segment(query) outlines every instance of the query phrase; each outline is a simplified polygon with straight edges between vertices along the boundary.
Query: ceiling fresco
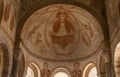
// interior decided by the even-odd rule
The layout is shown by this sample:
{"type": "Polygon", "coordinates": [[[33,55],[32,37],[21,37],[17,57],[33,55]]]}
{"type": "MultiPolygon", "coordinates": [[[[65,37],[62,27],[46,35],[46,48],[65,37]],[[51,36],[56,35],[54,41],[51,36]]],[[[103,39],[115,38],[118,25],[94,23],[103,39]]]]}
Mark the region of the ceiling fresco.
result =
{"type": "Polygon", "coordinates": [[[40,57],[58,60],[65,60],[78,58],[85,57],[94,53],[99,46],[101,42],[102,40],[103,42],[103,36],[102,31],[100,25],[96,19],[87,11],[82,8],[76,6],[70,5],[57,4],[55,5],[51,5],[41,9],[37,11],[29,17],[25,24],[24,25],[21,36],[22,40],[22,46],[28,51],[34,55],[40,57]],[[52,55],[49,55],[50,54],[52,55]]]}
{"type": "Polygon", "coordinates": [[[0,24],[1,22],[3,10],[3,2],[4,1],[0,0],[0,24]]]}
{"type": "Polygon", "coordinates": [[[4,31],[8,37],[11,41],[12,42],[14,42],[15,33],[15,29],[17,24],[17,14],[16,14],[18,10],[18,6],[19,6],[17,2],[12,0],[4,0],[3,3],[3,11],[1,23],[1,27],[4,31]]]}
{"type": "Polygon", "coordinates": [[[10,4],[6,4],[4,11],[4,21],[7,21],[9,19],[9,15],[11,6],[10,4]]]}

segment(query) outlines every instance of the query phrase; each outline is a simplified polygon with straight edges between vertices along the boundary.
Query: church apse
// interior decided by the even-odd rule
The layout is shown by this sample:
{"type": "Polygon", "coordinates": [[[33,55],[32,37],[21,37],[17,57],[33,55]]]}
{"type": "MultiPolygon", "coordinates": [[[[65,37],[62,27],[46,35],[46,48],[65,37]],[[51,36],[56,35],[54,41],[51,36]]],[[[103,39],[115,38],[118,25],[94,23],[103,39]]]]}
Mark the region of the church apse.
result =
{"type": "Polygon", "coordinates": [[[47,7],[45,7],[37,11],[30,16],[24,25],[21,36],[22,40],[22,46],[29,52],[33,55],[37,57],[40,57],[45,59],[58,60],[68,60],[85,57],[94,53],[99,46],[103,39],[103,36],[101,28],[99,23],[88,11],[76,6],[72,5],[57,4],[55,5],[51,5],[47,7]],[[50,53],[51,55],[51,56],[49,55],[50,53]],[[85,53],[88,52],[87,54],[85,53]],[[82,54],[79,54],[80,53],[82,54]],[[74,56],[75,55],[77,56],[74,56]]]}

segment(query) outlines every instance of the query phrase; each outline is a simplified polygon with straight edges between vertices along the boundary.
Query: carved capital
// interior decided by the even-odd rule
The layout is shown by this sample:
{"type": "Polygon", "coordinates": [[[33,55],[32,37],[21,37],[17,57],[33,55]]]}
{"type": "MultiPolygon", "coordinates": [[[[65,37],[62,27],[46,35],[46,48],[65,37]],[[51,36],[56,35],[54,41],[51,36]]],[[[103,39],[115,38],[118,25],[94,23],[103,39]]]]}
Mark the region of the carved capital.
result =
{"type": "Polygon", "coordinates": [[[20,48],[15,48],[13,55],[13,58],[18,61],[21,59],[21,55],[20,48]]]}
{"type": "Polygon", "coordinates": [[[105,54],[103,56],[105,63],[111,62],[109,61],[111,60],[109,52],[105,52],[105,54]]]}
{"type": "Polygon", "coordinates": [[[99,76],[105,76],[106,73],[104,72],[100,72],[96,74],[99,76]]]}

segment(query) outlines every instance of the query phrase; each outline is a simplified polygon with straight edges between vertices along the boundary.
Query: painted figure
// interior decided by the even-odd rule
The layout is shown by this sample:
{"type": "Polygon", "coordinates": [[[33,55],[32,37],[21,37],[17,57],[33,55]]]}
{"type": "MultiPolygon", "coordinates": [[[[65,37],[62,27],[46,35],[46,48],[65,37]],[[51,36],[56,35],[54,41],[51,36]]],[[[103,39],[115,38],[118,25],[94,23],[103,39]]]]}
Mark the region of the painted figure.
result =
{"type": "Polygon", "coordinates": [[[73,26],[71,22],[67,20],[68,15],[66,15],[68,14],[62,11],[61,11],[59,12],[58,12],[56,17],[58,18],[58,19],[55,23],[53,27],[52,41],[56,44],[60,46],[61,48],[65,48],[68,44],[72,43],[74,39],[74,30],[73,26]]]}
{"type": "Polygon", "coordinates": [[[50,70],[48,68],[48,63],[47,62],[43,62],[45,63],[42,65],[44,65],[42,70],[41,73],[41,77],[50,77],[50,70]]]}
{"type": "Polygon", "coordinates": [[[74,70],[72,72],[72,77],[82,77],[81,73],[81,69],[80,71],[79,67],[80,66],[79,62],[75,62],[74,65],[74,70]]]}

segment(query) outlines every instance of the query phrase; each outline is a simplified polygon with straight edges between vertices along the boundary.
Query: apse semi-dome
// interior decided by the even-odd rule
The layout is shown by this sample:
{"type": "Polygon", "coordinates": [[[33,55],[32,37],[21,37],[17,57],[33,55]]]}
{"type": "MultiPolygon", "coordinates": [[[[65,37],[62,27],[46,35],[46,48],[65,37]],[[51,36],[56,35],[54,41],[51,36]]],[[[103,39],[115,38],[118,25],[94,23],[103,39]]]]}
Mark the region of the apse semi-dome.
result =
{"type": "Polygon", "coordinates": [[[58,4],[54,5],[51,5],[40,9],[31,15],[25,23],[23,28],[21,36],[22,40],[22,47],[27,51],[33,55],[37,57],[45,59],[58,60],[69,60],[81,58],[86,57],[92,54],[96,51],[100,44],[103,39],[103,35],[101,27],[99,23],[91,13],[90,13],[86,10],[80,7],[75,6],[73,5],[58,4]]]}

